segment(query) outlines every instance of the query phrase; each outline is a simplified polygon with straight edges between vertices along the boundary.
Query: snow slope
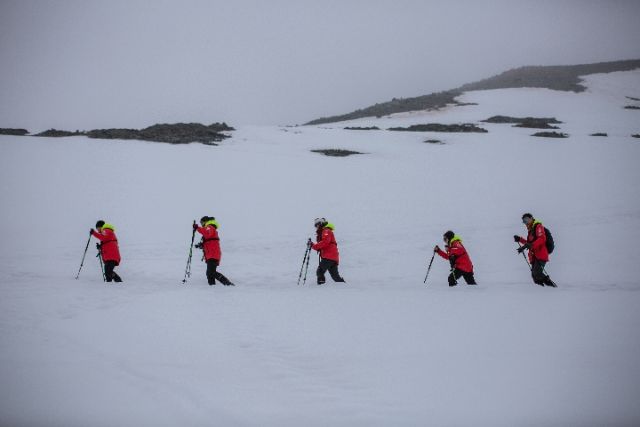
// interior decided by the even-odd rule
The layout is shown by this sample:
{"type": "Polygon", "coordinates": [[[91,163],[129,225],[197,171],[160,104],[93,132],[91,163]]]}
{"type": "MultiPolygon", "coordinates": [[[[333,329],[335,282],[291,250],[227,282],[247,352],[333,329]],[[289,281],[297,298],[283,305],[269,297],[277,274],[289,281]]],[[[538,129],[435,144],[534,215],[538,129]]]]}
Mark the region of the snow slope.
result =
{"type": "Polygon", "coordinates": [[[543,426],[640,424],[640,336],[640,269],[635,243],[640,239],[640,141],[629,136],[640,131],[640,112],[621,108],[634,102],[624,96],[640,97],[640,71],[588,76],[588,92],[577,94],[535,89],[513,89],[465,93],[463,100],[475,105],[315,127],[241,127],[219,147],[169,145],[127,141],[0,137],[0,237],[0,425],[6,426],[417,425],[543,426]],[[343,126],[405,126],[410,124],[476,122],[497,114],[559,118],[570,139],[530,138],[534,130],[487,123],[488,134],[447,134],[342,130],[343,126]],[[314,258],[306,287],[295,286],[306,242],[316,216],[325,216],[335,223],[346,284],[313,285],[314,258]],[[191,221],[207,213],[219,219],[224,254],[220,270],[239,285],[234,288],[206,286],[203,263],[194,258],[193,275],[187,286],[180,285],[189,246],[191,221]],[[558,247],[548,268],[559,289],[532,286],[522,257],[516,254],[512,234],[524,234],[520,214],[530,210],[552,230],[558,247]],[[124,260],[119,270],[125,285],[103,285],[92,245],[79,281],[74,280],[90,227],[100,218],[115,224],[124,260]],[[450,227],[462,236],[476,266],[477,288],[446,287],[447,263],[437,258],[426,287],[422,283],[432,248],[450,227]],[[317,148],[346,148],[368,153],[346,158],[330,158],[308,151],[317,148]],[[422,140],[436,137],[447,145],[422,144],[422,140]],[[607,139],[587,136],[592,132],[609,132],[607,139]]]}

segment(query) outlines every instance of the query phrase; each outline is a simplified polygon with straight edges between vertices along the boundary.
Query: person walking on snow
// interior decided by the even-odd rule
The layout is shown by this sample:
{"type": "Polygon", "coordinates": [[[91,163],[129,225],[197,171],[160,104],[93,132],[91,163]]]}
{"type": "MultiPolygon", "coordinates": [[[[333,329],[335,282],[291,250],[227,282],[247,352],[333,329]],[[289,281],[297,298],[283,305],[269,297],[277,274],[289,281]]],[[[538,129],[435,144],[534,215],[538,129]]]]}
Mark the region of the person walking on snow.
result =
{"type": "Polygon", "coordinates": [[[119,251],[118,242],[113,225],[105,223],[103,220],[98,220],[96,224],[97,231],[93,229],[90,230],[91,235],[99,240],[98,248],[100,252],[99,254],[104,262],[104,272],[106,282],[122,282],[121,276],[114,272],[114,268],[120,264],[121,259],[119,251]]]}
{"type": "Polygon", "coordinates": [[[545,266],[549,260],[549,252],[547,248],[547,240],[544,226],[541,222],[537,220],[529,213],[525,213],[522,217],[522,221],[525,225],[528,233],[526,239],[518,235],[514,235],[514,241],[523,245],[518,248],[518,253],[522,253],[526,250],[528,250],[529,261],[531,265],[531,272],[534,283],[543,286],[558,287],[545,272],[545,266]]]}
{"type": "Polygon", "coordinates": [[[216,285],[216,279],[226,286],[235,286],[232,282],[217,270],[220,263],[221,256],[220,241],[218,233],[219,224],[214,217],[203,216],[200,221],[201,227],[194,223],[193,229],[202,235],[202,241],[196,247],[203,249],[205,261],[207,265],[206,275],[209,285],[216,285]]]}
{"type": "Polygon", "coordinates": [[[317,284],[321,285],[325,283],[325,274],[328,270],[332,279],[336,282],[345,282],[338,272],[339,258],[339,253],[337,243],[334,234],[334,225],[327,222],[326,218],[316,218],[314,222],[316,229],[316,241],[315,245],[309,238],[309,243],[312,249],[318,251],[320,255],[320,260],[317,272],[317,284]]]}
{"type": "Polygon", "coordinates": [[[450,230],[443,234],[446,252],[441,250],[437,244],[434,248],[434,251],[443,258],[451,263],[451,272],[448,278],[449,287],[457,286],[457,279],[463,277],[468,285],[476,285],[473,270],[473,265],[460,237],[450,230]]]}

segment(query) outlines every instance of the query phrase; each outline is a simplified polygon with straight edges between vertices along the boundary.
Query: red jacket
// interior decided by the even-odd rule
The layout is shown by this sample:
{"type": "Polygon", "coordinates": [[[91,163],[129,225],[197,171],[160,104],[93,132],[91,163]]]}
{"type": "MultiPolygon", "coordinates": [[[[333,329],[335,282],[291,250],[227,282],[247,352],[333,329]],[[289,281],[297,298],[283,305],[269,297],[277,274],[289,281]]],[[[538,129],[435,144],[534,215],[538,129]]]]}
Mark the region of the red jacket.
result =
{"type": "Polygon", "coordinates": [[[113,229],[109,224],[105,224],[101,230],[101,232],[91,231],[92,235],[101,241],[101,246],[100,250],[103,261],[115,261],[118,266],[121,260],[119,251],[117,238],[113,229]]]}
{"type": "Polygon", "coordinates": [[[437,252],[443,259],[449,260],[455,257],[455,261],[453,267],[467,273],[473,273],[473,265],[467,252],[463,245],[461,240],[458,236],[454,236],[447,247],[447,253],[438,248],[437,252]]]}
{"type": "Polygon", "coordinates": [[[321,258],[336,261],[334,262],[339,263],[339,253],[336,239],[333,232],[333,228],[334,228],[332,224],[327,224],[320,232],[317,237],[318,242],[312,245],[312,249],[320,252],[321,258]]]}
{"type": "Polygon", "coordinates": [[[533,225],[528,231],[527,239],[520,237],[520,243],[524,244],[529,243],[531,247],[529,251],[529,259],[532,264],[536,259],[545,262],[549,262],[549,254],[546,245],[546,236],[543,224],[538,221],[534,221],[533,225]]]}
{"type": "Polygon", "coordinates": [[[205,260],[215,259],[219,261],[221,258],[221,251],[219,237],[218,233],[217,228],[213,221],[205,223],[205,227],[198,227],[197,230],[203,237],[203,247],[205,260]]]}

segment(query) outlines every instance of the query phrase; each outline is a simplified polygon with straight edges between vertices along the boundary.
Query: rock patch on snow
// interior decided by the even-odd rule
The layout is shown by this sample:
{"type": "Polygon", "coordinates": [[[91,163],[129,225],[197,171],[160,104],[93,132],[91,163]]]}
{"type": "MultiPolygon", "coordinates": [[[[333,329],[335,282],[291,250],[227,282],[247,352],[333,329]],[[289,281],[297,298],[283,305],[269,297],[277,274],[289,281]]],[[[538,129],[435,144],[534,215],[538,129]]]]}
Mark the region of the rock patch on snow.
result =
{"type": "Polygon", "coordinates": [[[431,132],[439,132],[462,133],[487,133],[487,130],[471,123],[455,124],[449,124],[449,125],[434,123],[422,124],[412,125],[408,127],[396,127],[388,128],[389,131],[394,131],[431,132]]]}
{"type": "Polygon", "coordinates": [[[311,150],[311,152],[323,154],[326,156],[335,157],[344,157],[352,155],[362,154],[366,154],[364,153],[349,150],[339,149],[314,149],[316,150],[311,150]]]}
{"type": "Polygon", "coordinates": [[[205,125],[198,123],[157,124],[140,130],[120,128],[98,129],[82,132],[77,130],[74,132],[62,130],[52,129],[39,133],[33,136],[46,137],[55,137],[86,136],[90,138],[99,139],[142,140],[142,141],[161,142],[175,144],[184,144],[196,142],[202,143],[208,145],[218,145],[215,143],[230,137],[223,132],[236,130],[224,123],[214,123],[210,125],[205,125]]]}
{"type": "Polygon", "coordinates": [[[86,134],[83,132],[77,131],[73,132],[69,131],[53,129],[49,129],[49,130],[44,131],[34,135],[34,136],[39,137],[60,137],[79,136],[83,136],[86,134]]]}
{"type": "Polygon", "coordinates": [[[538,137],[555,138],[567,138],[569,134],[558,132],[538,132],[531,135],[532,136],[538,137]]]}
{"type": "Polygon", "coordinates": [[[0,135],[4,135],[23,136],[29,134],[28,130],[24,129],[10,128],[0,128],[0,135]]]}
{"type": "Polygon", "coordinates": [[[348,130],[380,130],[380,128],[376,126],[366,127],[358,127],[354,126],[352,127],[346,127],[343,129],[348,130]]]}

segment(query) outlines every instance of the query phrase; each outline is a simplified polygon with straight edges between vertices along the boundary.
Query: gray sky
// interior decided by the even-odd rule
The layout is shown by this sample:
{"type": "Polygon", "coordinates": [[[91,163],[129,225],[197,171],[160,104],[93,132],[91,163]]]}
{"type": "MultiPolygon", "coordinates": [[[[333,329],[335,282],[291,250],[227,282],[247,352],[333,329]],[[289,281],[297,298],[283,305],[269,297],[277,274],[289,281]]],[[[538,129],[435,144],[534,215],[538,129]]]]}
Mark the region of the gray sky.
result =
{"type": "Polygon", "coordinates": [[[522,65],[568,64],[640,58],[640,1],[617,0],[529,1],[178,1],[103,0],[18,1],[0,0],[0,127],[25,127],[33,132],[52,127],[75,130],[105,127],[143,127],[158,122],[197,121],[201,122],[226,121],[232,124],[297,124],[322,116],[343,113],[394,97],[409,97],[447,89],[522,65]]]}

